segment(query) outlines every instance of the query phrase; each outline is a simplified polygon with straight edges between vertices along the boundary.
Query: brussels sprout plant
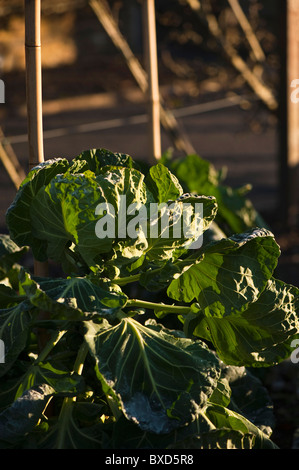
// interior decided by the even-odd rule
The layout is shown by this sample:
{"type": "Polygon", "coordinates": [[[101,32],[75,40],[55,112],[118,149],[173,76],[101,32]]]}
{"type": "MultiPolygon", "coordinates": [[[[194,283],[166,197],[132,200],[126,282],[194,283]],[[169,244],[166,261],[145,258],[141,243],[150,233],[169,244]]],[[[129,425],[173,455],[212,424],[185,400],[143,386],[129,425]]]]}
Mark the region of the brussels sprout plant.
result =
{"type": "Polygon", "coordinates": [[[148,449],[277,448],[271,437],[274,422],[270,397],[252,370],[277,364],[291,356],[291,342],[299,333],[299,289],[274,278],[280,250],[270,230],[262,226],[259,217],[241,192],[233,192],[222,185],[219,177],[208,164],[195,155],[173,163],[166,159],[149,168],[134,161],[130,156],[99,149],[84,152],[72,160],[61,158],[46,161],[32,169],[20,187],[7,213],[9,235],[2,235],[0,242],[0,338],[5,346],[5,360],[0,365],[0,448],[59,448],[148,449]],[[58,264],[60,275],[46,278],[34,276],[29,269],[18,264],[29,247],[36,260],[58,264]],[[201,206],[200,224],[192,231],[177,236],[175,209],[185,203],[194,216],[188,219],[193,225],[196,204],[201,206]],[[126,213],[126,231],[118,208],[124,197],[130,208],[126,213]],[[162,207],[169,207],[167,230],[163,225],[162,207]],[[40,330],[46,333],[47,341],[43,348],[38,348],[40,330]],[[152,206],[160,208],[153,219],[151,212],[152,206]],[[201,235],[201,243],[194,248],[194,242],[201,235]],[[128,236],[129,228],[134,232],[136,237],[128,236]]]}

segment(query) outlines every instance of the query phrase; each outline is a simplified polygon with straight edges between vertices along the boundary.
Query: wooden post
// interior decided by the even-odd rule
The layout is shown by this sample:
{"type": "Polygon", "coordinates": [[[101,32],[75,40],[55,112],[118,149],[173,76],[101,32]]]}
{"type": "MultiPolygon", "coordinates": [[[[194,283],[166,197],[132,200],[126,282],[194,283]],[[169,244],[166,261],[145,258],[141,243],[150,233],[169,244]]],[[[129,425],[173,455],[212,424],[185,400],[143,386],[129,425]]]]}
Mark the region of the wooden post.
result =
{"type": "MultiPolygon", "coordinates": [[[[89,0],[90,5],[104,29],[117,49],[121,52],[133,76],[143,93],[148,93],[148,81],[146,72],[138,60],[133,53],[126,39],[122,34],[112,15],[110,7],[106,0],[89,0]]],[[[172,140],[176,148],[186,154],[191,154],[196,152],[190,141],[180,127],[174,115],[170,109],[165,109],[161,95],[160,97],[160,112],[161,124],[172,140]]]]}
{"type": "Polygon", "coordinates": [[[148,78],[148,96],[149,104],[148,108],[149,122],[149,159],[151,163],[153,163],[161,158],[161,144],[160,121],[160,101],[158,77],[157,45],[156,34],[155,0],[144,0],[143,10],[144,20],[144,33],[146,67],[148,78]]]}
{"type": "MultiPolygon", "coordinates": [[[[25,45],[26,67],[26,85],[27,111],[28,131],[29,153],[29,169],[44,161],[43,134],[42,103],[42,87],[41,64],[41,7],[40,0],[25,0],[25,45]]],[[[42,263],[34,260],[34,273],[38,276],[48,276],[48,263],[42,263]]]]}
{"type": "Polygon", "coordinates": [[[40,16],[40,0],[25,0],[25,42],[26,64],[26,82],[27,104],[28,126],[29,154],[29,165],[30,169],[35,166],[44,161],[43,137],[42,100],[42,88],[41,65],[41,36],[40,27],[41,23],[40,16]]]}
{"type": "Polygon", "coordinates": [[[280,187],[280,202],[281,218],[286,228],[290,228],[298,225],[299,221],[299,4],[298,0],[281,0],[280,5],[281,10],[280,15],[283,23],[281,29],[283,34],[281,48],[281,57],[282,61],[280,123],[281,140],[279,173],[280,187]]]}

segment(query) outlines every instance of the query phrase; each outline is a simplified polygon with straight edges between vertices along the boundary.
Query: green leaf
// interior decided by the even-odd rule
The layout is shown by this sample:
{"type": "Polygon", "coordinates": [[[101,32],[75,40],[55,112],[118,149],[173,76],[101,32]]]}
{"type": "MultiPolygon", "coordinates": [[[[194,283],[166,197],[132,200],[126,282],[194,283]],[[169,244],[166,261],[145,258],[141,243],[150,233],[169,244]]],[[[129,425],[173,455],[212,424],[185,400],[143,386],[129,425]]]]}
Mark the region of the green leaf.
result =
{"type": "Polygon", "coordinates": [[[162,164],[158,162],[158,164],[150,168],[147,176],[145,182],[147,186],[153,195],[155,199],[159,204],[162,203],[175,200],[183,194],[183,190],[177,178],[162,164]]]}
{"type": "MultiPolygon", "coordinates": [[[[103,167],[96,177],[96,179],[102,186],[104,182],[108,193],[107,198],[110,203],[113,204],[116,210],[120,210],[120,196],[126,196],[125,204],[126,203],[125,209],[127,209],[129,205],[136,204],[137,208],[144,204],[145,205],[151,202],[155,202],[152,195],[146,186],[144,180],[144,175],[139,171],[135,169],[116,167],[111,167],[103,167]]],[[[131,220],[129,216],[127,220],[131,220]]]]}
{"type": "Polygon", "coordinates": [[[138,424],[142,430],[162,434],[170,431],[191,422],[199,410],[204,407],[217,384],[219,372],[218,363],[214,355],[209,352],[203,343],[189,340],[177,332],[167,330],[152,323],[144,326],[131,318],[125,318],[117,325],[112,327],[106,323],[99,325],[88,322],[86,340],[96,361],[96,372],[106,394],[110,395],[115,399],[127,418],[138,424]]]}
{"type": "Polygon", "coordinates": [[[254,435],[255,439],[254,444],[254,448],[259,449],[278,449],[274,442],[272,442],[266,434],[261,431],[258,427],[253,424],[243,416],[218,404],[210,403],[207,408],[206,413],[207,417],[210,419],[217,429],[223,428],[241,432],[244,436],[249,434],[254,435]]]}
{"type": "Polygon", "coordinates": [[[23,301],[25,299],[20,296],[16,290],[10,287],[3,284],[0,284],[0,308],[8,308],[13,306],[23,301]]]}
{"type": "Polygon", "coordinates": [[[25,300],[15,306],[0,310],[0,338],[3,342],[5,347],[5,362],[0,365],[0,377],[8,371],[25,347],[32,323],[33,317],[33,312],[34,308],[29,301],[25,300]]]}
{"type": "Polygon", "coordinates": [[[270,232],[259,228],[249,232],[214,242],[203,248],[198,257],[190,267],[184,269],[177,279],[173,280],[167,290],[168,296],[178,301],[191,302],[194,298],[199,302],[200,308],[206,317],[211,316],[223,317],[245,309],[249,303],[255,301],[265,287],[275,268],[280,251],[278,246],[270,232]]]}
{"type": "Polygon", "coordinates": [[[103,202],[101,189],[103,185],[107,193],[107,182],[100,179],[98,183],[92,183],[90,179],[93,170],[97,173],[106,165],[114,165],[132,168],[135,164],[129,155],[115,154],[104,149],[85,151],[70,163],[65,159],[59,158],[45,161],[31,170],[18,191],[15,199],[7,211],[6,221],[12,238],[19,246],[31,246],[36,259],[43,262],[49,257],[59,261],[64,255],[64,248],[74,242],[81,244],[81,249],[87,258],[90,265],[90,256],[91,246],[96,246],[96,252],[101,253],[109,251],[111,247],[111,240],[107,239],[100,243],[95,234],[94,225],[99,218],[95,216],[95,209],[98,203],[103,202]],[[80,226],[77,231],[77,222],[80,226]]]}
{"type": "Polygon", "coordinates": [[[220,449],[237,449],[246,450],[254,448],[255,436],[249,432],[245,434],[240,431],[222,428],[220,429],[213,429],[210,431],[204,433],[196,434],[192,436],[169,446],[170,449],[185,449],[190,451],[192,449],[207,449],[211,450],[220,449]]]}
{"type": "Polygon", "coordinates": [[[218,380],[217,386],[209,400],[210,402],[222,405],[223,406],[228,406],[231,400],[231,390],[229,382],[226,377],[222,377],[218,380]]]}
{"type": "Polygon", "coordinates": [[[250,304],[246,310],[221,317],[199,316],[197,326],[193,329],[193,334],[211,341],[216,349],[218,355],[226,364],[263,367],[274,365],[288,358],[291,353],[290,343],[292,339],[299,331],[298,309],[299,305],[299,290],[278,280],[272,279],[267,282],[267,286],[256,301],[250,304]]]}
{"type": "Polygon", "coordinates": [[[17,244],[13,242],[9,235],[1,234],[0,237],[0,280],[7,276],[8,272],[9,272],[16,262],[20,261],[20,260],[28,250],[28,247],[24,247],[20,248],[17,244]]]}
{"type": "Polygon", "coordinates": [[[221,376],[228,384],[231,390],[231,395],[229,405],[222,404],[230,409],[242,415],[250,421],[256,426],[265,434],[270,437],[274,428],[276,423],[275,420],[273,404],[268,391],[261,382],[261,380],[254,376],[249,370],[244,367],[228,366],[223,364],[221,376]]]}
{"type": "Polygon", "coordinates": [[[180,272],[180,268],[175,265],[172,261],[167,261],[162,267],[157,269],[153,263],[153,267],[149,266],[147,270],[141,273],[139,280],[140,284],[145,287],[148,291],[152,291],[154,292],[159,291],[166,288],[174,278],[177,273],[180,272]]]}
{"type": "MultiPolygon", "coordinates": [[[[73,243],[82,258],[88,265],[95,264],[96,255],[108,252],[112,246],[112,238],[99,239],[96,235],[95,230],[96,222],[101,218],[95,214],[98,204],[107,202],[103,189],[108,192],[106,181],[97,182],[93,173],[87,172],[83,175],[57,175],[47,186],[40,189],[36,197],[32,202],[30,210],[33,231],[37,239],[45,241],[47,256],[59,262],[65,258],[66,254],[73,255],[69,248],[73,243]]],[[[32,247],[34,252],[34,244],[32,247]]]]}
{"type": "Polygon", "coordinates": [[[146,233],[146,227],[150,204],[154,202],[154,198],[144,183],[144,175],[138,171],[134,169],[111,167],[104,167],[101,174],[98,178],[104,178],[114,188],[110,195],[109,202],[114,206],[115,212],[115,230],[113,244],[113,249],[109,258],[107,257],[109,263],[120,270],[124,266],[136,263],[142,257],[147,246],[146,233]]]}
{"type": "Polygon", "coordinates": [[[266,228],[267,224],[262,217],[257,211],[250,200],[243,195],[243,188],[235,189],[228,186],[218,186],[209,192],[214,195],[219,203],[219,209],[218,213],[219,217],[219,222],[226,223],[230,228],[230,233],[240,233],[254,227],[266,228]]]}
{"type": "Polygon", "coordinates": [[[199,194],[206,194],[210,190],[212,186],[217,186],[219,183],[219,174],[211,163],[203,159],[197,155],[187,155],[187,156],[172,162],[170,162],[170,168],[182,183],[184,183],[189,191],[199,194]]]}
{"type": "Polygon", "coordinates": [[[146,250],[146,259],[157,264],[170,260],[174,260],[189,250],[201,248],[203,234],[208,228],[212,222],[217,212],[217,204],[215,199],[211,197],[199,196],[185,194],[171,203],[165,214],[167,214],[167,224],[164,225],[163,221],[164,213],[160,213],[157,219],[159,229],[157,234],[154,237],[149,229],[150,236],[147,238],[148,246],[146,250]],[[185,215],[190,214],[190,221],[187,225],[185,215]],[[202,213],[196,211],[198,207],[202,207],[202,213]],[[197,204],[202,206],[196,206],[197,204]]]}
{"type": "MultiPolygon", "coordinates": [[[[61,262],[66,257],[73,258],[77,263],[76,254],[89,266],[94,266],[101,261],[105,253],[112,252],[112,248],[119,249],[123,258],[132,258],[134,254],[134,247],[143,242],[143,235],[132,240],[127,236],[127,225],[135,216],[126,213],[129,206],[135,205],[137,209],[153,200],[143,181],[144,177],[138,170],[118,167],[104,167],[96,178],[93,172],[87,171],[83,174],[73,175],[69,174],[56,176],[46,188],[41,188],[36,199],[32,203],[31,207],[32,229],[37,237],[46,243],[48,257],[61,262]],[[108,210],[112,229],[107,224],[105,211],[108,210]]],[[[140,249],[135,255],[136,259],[140,256],[140,249]]]]}
{"type": "Polygon", "coordinates": [[[70,173],[77,173],[78,163],[79,165],[79,171],[82,172],[89,170],[93,172],[98,175],[103,167],[108,166],[118,166],[128,168],[134,168],[138,169],[138,166],[129,155],[120,153],[114,153],[106,149],[100,148],[102,149],[92,149],[84,151],[77,157],[73,159],[70,168],[70,173]]]}
{"type": "Polygon", "coordinates": [[[56,391],[50,386],[45,383],[27,391],[13,403],[13,405],[0,413],[0,448],[6,448],[16,446],[25,439],[28,434],[33,431],[33,430],[42,416],[42,414],[49,400],[56,391]]]}
{"type": "Polygon", "coordinates": [[[156,434],[152,432],[143,430],[135,423],[126,419],[124,416],[121,416],[114,425],[112,435],[107,444],[107,448],[118,449],[166,449],[175,448],[176,444],[180,445],[195,436],[201,435],[216,428],[208,419],[201,410],[196,416],[196,417],[188,426],[184,426],[174,430],[166,434],[156,434]]]}
{"type": "Polygon", "coordinates": [[[80,393],[84,390],[84,385],[82,377],[75,373],[62,369],[61,366],[55,366],[49,362],[45,363],[40,362],[38,363],[34,363],[29,367],[24,376],[20,377],[18,388],[14,399],[16,399],[23,395],[26,391],[32,388],[43,384],[47,384],[52,387],[57,395],[66,396],[74,396],[80,393]]]}
{"type": "Polygon", "coordinates": [[[87,277],[83,278],[58,278],[54,279],[48,278],[42,278],[32,279],[28,273],[23,270],[20,275],[20,286],[26,294],[32,305],[40,309],[51,313],[53,318],[63,319],[69,321],[85,320],[90,313],[91,316],[112,317],[127,303],[127,296],[120,291],[117,292],[100,282],[96,284],[87,277]]]}
{"type": "Polygon", "coordinates": [[[12,240],[19,246],[34,246],[37,257],[41,262],[46,260],[45,242],[37,238],[32,230],[30,211],[31,205],[40,189],[45,186],[59,173],[64,173],[68,168],[69,164],[67,160],[58,158],[59,159],[48,160],[33,168],[22,183],[13,202],[8,209],[6,215],[6,222],[9,229],[12,240]]]}

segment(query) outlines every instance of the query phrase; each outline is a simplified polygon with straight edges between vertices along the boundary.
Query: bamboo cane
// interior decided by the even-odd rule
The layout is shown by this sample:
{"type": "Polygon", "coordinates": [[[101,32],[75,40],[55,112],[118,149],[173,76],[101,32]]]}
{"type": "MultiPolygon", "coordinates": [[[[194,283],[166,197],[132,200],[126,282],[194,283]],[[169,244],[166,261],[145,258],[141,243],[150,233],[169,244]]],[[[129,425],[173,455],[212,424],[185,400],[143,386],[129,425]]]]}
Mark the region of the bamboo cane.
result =
{"type": "Polygon", "coordinates": [[[40,23],[40,0],[25,0],[25,42],[26,64],[26,82],[27,104],[28,126],[29,154],[29,169],[44,161],[43,137],[42,120],[42,89],[41,66],[41,46],[40,23]]]}
{"type": "MultiPolygon", "coordinates": [[[[115,46],[122,54],[135,80],[143,93],[147,93],[148,87],[148,83],[147,74],[138,60],[133,53],[127,41],[120,31],[113,17],[108,3],[104,0],[89,0],[89,3],[99,21],[115,46]]],[[[196,152],[190,141],[179,126],[175,117],[171,110],[166,110],[164,106],[163,101],[160,96],[160,113],[161,123],[166,132],[169,134],[176,148],[186,154],[196,153],[196,152]]]]}
{"type": "Polygon", "coordinates": [[[153,163],[161,158],[161,145],[160,122],[160,99],[158,77],[157,45],[156,36],[155,0],[145,0],[143,6],[144,30],[145,50],[146,66],[148,78],[148,94],[149,104],[148,108],[149,116],[149,159],[151,163],[153,163]]]}
{"type": "MultiPolygon", "coordinates": [[[[25,0],[25,44],[26,66],[26,89],[29,153],[29,169],[44,161],[43,136],[42,109],[42,88],[41,65],[41,9],[40,0],[25,0]]],[[[34,275],[42,277],[48,277],[48,262],[40,262],[34,259],[34,275]]],[[[42,328],[38,328],[37,334],[39,349],[43,350],[49,339],[48,331],[42,328]]],[[[39,311],[39,320],[47,320],[50,316],[48,312],[39,311]]]]}
{"type": "MultiPolygon", "coordinates": [[[[44,161],[43,134],[42,103],[41,49],[41,7],[40,0],[25,0],[25,45],[26,67],[26,86],[27,108],[28,135],[29,151],[29,169],[31,169],[40,163],[44,161]]],[[[34,260],[34,273],[38,276],[48,276],[48,263],[34,260]]]]}

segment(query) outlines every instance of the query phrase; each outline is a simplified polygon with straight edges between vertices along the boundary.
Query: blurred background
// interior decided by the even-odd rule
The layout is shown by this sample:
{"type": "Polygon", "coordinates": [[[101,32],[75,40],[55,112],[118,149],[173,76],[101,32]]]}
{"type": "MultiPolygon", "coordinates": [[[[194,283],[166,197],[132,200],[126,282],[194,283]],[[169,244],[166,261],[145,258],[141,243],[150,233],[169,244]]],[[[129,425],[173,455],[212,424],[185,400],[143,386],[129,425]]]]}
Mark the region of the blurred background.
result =
{"type": "MultiPolygon", "coordinates": [[[[294,285],[299,286],[299,248],[298,211],[289,225],[283,195],[289,180],[282,178],[284,167],[286,71],[285,66],[286,47],[285,40],[286,31],[284,2],[277,0],[202,0],[156,0],[156,18],[160,92],[165,107],[175,119],[186,148],[212,163],[217,169],[226,168],[226,184],[235,187],[253,185],[249,197],[273,231],[282,251],[277,277],[294,285]],[[235,9],[238,4],[250,25],[247,29],[239,10],[235,9]]],[[[120,49],[115,43],[120,37],[144,68],[144,35],[141,0],[110,0],[106,3],[117,30],[117,38],[110,36],[88,0],[42,0],[42,66],[44,145],[45,159],[60,157],[72,158],[88,148],[106,148],[115,152],[128,153],[135,159],[147,160],[148,153],[147,102],[120,49]]],[[[23,0],[0,0],[0,78],[5,82],[5,103],[0,105],[0,232],[6,233],[5,212],[15,195],[17,184],[4,163],[3,152],[9,156],[19,177],[28,172],[28,151],[24,39],[25,29],[23,0]]],[[[296,441],[295,432],[299,425],[299,400],[298,365],[287,363],[271,371],[267,380],[277,411],[276,439],[283,448],[294,446],[296,441]]],[[[184,150],[176,148],[170,134],[161,127],[162,152],[172,149],[174,157],[184,154],[184,150]]]]}

